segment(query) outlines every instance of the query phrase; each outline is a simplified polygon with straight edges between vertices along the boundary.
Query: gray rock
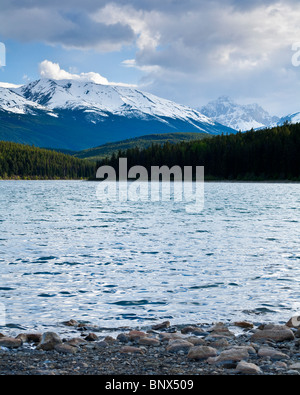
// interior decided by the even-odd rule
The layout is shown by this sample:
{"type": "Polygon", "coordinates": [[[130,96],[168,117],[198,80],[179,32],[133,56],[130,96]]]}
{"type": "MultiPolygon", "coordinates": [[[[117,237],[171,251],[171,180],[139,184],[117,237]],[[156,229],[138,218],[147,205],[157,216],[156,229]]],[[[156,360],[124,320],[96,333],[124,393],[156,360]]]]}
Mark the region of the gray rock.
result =
{"type": "Polygon", "coordinates": [[[289,320],[286,324],[287,327],[299,329],[300,327],[300,316],[295,316],[289,319],[289,320]]]}
{"type": "Polygon", "coordinates": [[[186,339],[186,340],[193,344],[194,346],[203,345],[203,346],[207,344],[206,343],[204,339],[202,338],[191,336],[186,339]]]}
{"type": "Polygon", "coordinates": [[[98,336],[94,333],[89,333],[85,338],[86,341],[96,341],[98,340],[98,336]]]}
{"type": "Polygon", "coordinates": [[[194,346],[193,343],[189,342],[185,340],[177,339],[169,341],[169,344],[166,349],[169,352],[176,352],[183,351],[188,352],[190,348],[194,346]]]}
{"type": "Polygon", "coordinates": [[[79,324],[76,320],[72,319],[70,319],[70,320],[62,322],[63,325],[73,327],[77,327],[79,324]]]}
{"type": "Polygon", "coordinates": [[[163,322],[159,324],[153,325],[152,328],[154,330],[160,330],[165,329],[169,327],[170,327],[170,321],[166,321],[164,322],[163,322]]]}
{"type": "Polygon", "coordinates": [[[298,362],[296,363],[291,365],[290,368],[290,369],[300,371],[300,362],[298,362]]]}
{"type": "Polygon", "coordinates": [[[69,344],[69,345],[74,347],[81,346],[87,343],[87,341],[81,338],[72,338],[70,339],[65,343],[69,344]]]}
{"type": "Polygon", "coordinates": [[[129,346],[125,346],[121,348],[120,353],[124,353],[137,354],[144,354],[144,352],[141,348],[129,346]]]}
{"type": "Polygon", "coordinates": [[[13,338],[4,336],[0,338],[0,347],[13,348],[19,348],[23,343],[22,339],[18,338],[13,338]]]}
{"type": "Polygon", "coordinates": [[[249,363],[245,361],[240,361],[237,366],[236,368],[236,372],[249,375],[252,374],[261,374],[262,372],[260,368],[256,365],[252,363],[249,363]]]}
{"type": "Polygon", "coordinates": [[[127,334],[121,333],[117,336],[117,340],[122,343],[126,343],[130,341],[129,336],[127,334]]]}
{"type": "Polygon", "coordinates": [[[160,341],[157,339],[149,337],[142,337],[144,338],[140,338],[138,342],[141,345],[151,346],[155,346],[156,347],[160,345],[160,341]]]}
{"type": "Polygon", "coordinates": [[[234,325],[241,328],[246,329],[252,329],[254,327],[253,323],[252,323],[245,321],[237,321],[239,322],[234,322],[234,325]]]}
{"type": "Polygon", "coordinates": [[[60,353],[67,354],[72,354],[74,355],[78,350],[78,348],[70,345],[66,343],[59,343],[54,346],[54,350],[60,353]]]}
{"type": "Polygon", "coordinates": [[[207,346],[196,346],[191,348],[187,356],[190,359],[200,360],[207,359],[211,357],[215,357],[217,355],[217,351],[215,348],[207,346]]]}
{"type": "Polygon", "coordinates": [[[263,330],[259,330],[252,335],[251,340],[257,341],[262,340],[272,340],[276,342],[280,342],[288,340],[294,340],[294,335],[291,329],[290,330],[287,326],[279,325],[274,325],[270,326],[266,325],[263,330]]]}
{"type": "Polygon", "coordinates": [[[198,327],[192,326],[189,326],[182,328],[181,331],[182,334],[186,334],[190,333],[196,335],[204,335],[206,332],[202,329],[198,327]]]}
{"type": "Polygon", "coordinates": [[[271,358],[269,359],[276,360],[289,359],[289,356],[285,354],[280,351],[270,347],[261,347],[258,351],[258,356],[262,358],[269,357],[271,358]]]}
{"type": "Polygon", "coordinates": [[[218,357],[209,359],[209,363],[220,364],[226,362],[226,363],[231,362],[238,362],[242,360],[247,360],[249,357],[248,347],[241,347],[239,348],[235,347],[230,349],[222,351],[218,357]]]}
{"type": "Polygon", "coordinates": [[[183,340],[186,338],[181,334],[174,332],[176,333],[165,333],[163,332],[159,334],[159,336],[163,342],[166,341],[175,340],[173,339],[183,340]]]}
{"type": "Polygon", "coordinates": [[[49,351],[54,350],[54,349],[57,344],[61,344],[62,342],[61,338],[55,333],[53,332],[45,332],[42,336],[42,338],[40,342],[37,346],[37,349],[40,350],[49,351]]]}
{"type": "Polygon", "coordinates": [[[208,332],[210,332],[210,336],[217,336],[233,338],[235,337],[234,333],[232,333],[222,322],[218,322],[220,323],[217,323],[208,329],[208,332]]]}
{"type": "Polygon", "coordinates": [[[15,338],[20,339],[24,342],[22,343],[39,343],[41,341],[42,335],[43,334],[36,333],[38,334],[32,333],[21,333],[15,338]]]}
{"type": "Polygon", "coordinates": [[[289,370],[285,373],[288,375],[300,375],[300,371],[299,373],[297,370],[289,370]]]}

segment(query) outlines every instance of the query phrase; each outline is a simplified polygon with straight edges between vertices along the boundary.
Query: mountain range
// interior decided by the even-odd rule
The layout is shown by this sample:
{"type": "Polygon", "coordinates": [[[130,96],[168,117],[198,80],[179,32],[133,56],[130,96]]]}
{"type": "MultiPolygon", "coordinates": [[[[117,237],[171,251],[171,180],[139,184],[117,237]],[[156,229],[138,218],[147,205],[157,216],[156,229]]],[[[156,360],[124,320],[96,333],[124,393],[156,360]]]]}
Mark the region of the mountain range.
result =
{"type": "Polygon", "coordinates": [[[0,140],[9,141],[56,149],[79,151],[101,146],[107,144],[151,135],[187,133],[214,135],[229,134],[252,129],[259,129],[283,125],[285,122],[292,123],[300,123],[300,112],[291,114],[281,118],[271,115],[257,104],[240,105],[227,96],[222,96],[197,110],[141,91],[135,88],[116,85],[102,85],[91,82],[75,80],[61,80],[41,79],[25,85],[19,86],[0,82],[0,140]]]}
{"type": "Polygon", "coordinates": [[[272,116],[260,106],[257,104],[240,105],[235,102],[228,96],[222,96],[215,100],[210,102],[199,110],[202,113],[207,116],[222,124],[237,130],[245,131],[253,129],[268,127],[271,125],[277,124],[280,120],[277,116],[272,116]]]}
{"type": "Polygon", "coordinates": [[[40,147],[56,148],[72,150],[81,150],[109,143],[150,134],[185,132],[206,133],[210,136],[224,133],[237,133],[234,129],[220,124],[196,110],[133,88],[115,85],[104,85],[74,80],[61,80],[41,79],[22,86],[16,87],[0,87],[0,140],[31,144],[40,147]]]}

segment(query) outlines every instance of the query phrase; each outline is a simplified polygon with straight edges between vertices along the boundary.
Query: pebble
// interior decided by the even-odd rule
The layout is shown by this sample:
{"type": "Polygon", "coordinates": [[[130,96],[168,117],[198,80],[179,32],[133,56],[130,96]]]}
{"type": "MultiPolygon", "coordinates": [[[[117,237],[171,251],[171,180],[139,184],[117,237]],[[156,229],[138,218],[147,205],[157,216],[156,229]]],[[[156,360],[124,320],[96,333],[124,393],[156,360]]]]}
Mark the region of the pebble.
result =
{"type": "Polygon", "coordinates": [[[71,346],[75,346],[73,347],[80,346],[87,343],[87,341],[81,338],[71,338],[71,339],[67,341],[67,345],[68,343],[71,346]]]}
{"type": "Polygon", "coordinates": [[[290,366],[290,369],[295,370],[300,370],[300,362],[299,362],[297,363],[296,363],[290,366]]]}
{"type": "Polygon", "coordinates": [[[238,327],[240,327],[246,329],[252,329],[254,326],[254,324],[246,321],[237,321],[239,322],[234,322],[234,325],[238,327]]]}
{"type": "Polygon", "coordinates": [[[159,324],[153,325],[152,328],[154,330],[160,330],[165,329],[170,327],[170,321],[167,321],[163,322],[159,324]]]}
{"type": "Polygon", "coordinates": [[[299,329],[300,327],[300,316],[293,316],[295,317],[291,317],[286,324],[287,327],[299,329]]]}
{"type": "Polygon", "coordinates": [[[252,374],[261,374],[262,372],[260,368],[256,365],[253,363],[249,363],[245,361],[241,361],[237,364],[236,371],[236,372],[249,375],[252,374]]]}
{"type": "Polygon", "coordinates": [[[262,358],[266,357],[270,357],[273,360],[288,359],[289,357],[285,354],[278,350],[274,349],[270,347],[261,347],[258,351],[258,357],[262,357],[262,358]]]}
{"type": "Polygon", "coordinates": [[[188,341],[194,345],[194,346],[201,345],[205,345],[206,343],[204,339],[197,337],[188,337],[187,340],[188,341]]]}
{"type": "Polygon", "coordinates": [[[21,333],[15,338],[20,339],[21,339],[23,343],[29,343],[33,342],[34,343],[38,343],[40,342],[42,338],[42,334],[38,333],[21,333]]]}
{"type": "Polygon", "coordinates": [[[130,339],[129,338],[128,334],[121,333],[117,336],[117,340],[120,342],[125,343],[129,342],[130,339]]]}
{"type": "Polygon", "coordinates": [[[134,330],[133,330],[128,333],[129,340],[138,340],[143,337],[147,337],[148,335],[148,334],[142,331],[134,330]]]}
{"type": "Polygon", "coordinates": [[[162,341],[168,341],[172,339],[179,339],[183,340],[186,338],[182,335],[177,333],[160,333],[159,336],[160,337],[162,341]]]}
{"type": "Polygon", "coordinates": [[[144,337],[140,338],[138,342],[140,345],[155,346],[155,347],[160,346],[160,341],[158,339],[147,337],[144,337]]]}
{"type": "Polygon", "coordinates": [[[47,332],[43,334],[40,342],[37,346],[38,351],[40,349],[45,351],[49,351],[54,350],[55,346],[58,344],[62,343],[62,341],[61,339],[56,333],[52,332],[47,332]]]}
{"type": "Polygon", "coordinates": [[[213,358],[210,359],[210,363],[218,364],[226,362],[226,363],[237,362],[248,359],[249,357],[248,348],[246,347],[242,347],[238,348],[233,348],[226,350],[222,351],[217,357],[213,358]]]}
{"type": "Polygon", "coordinates": [[[144,354],[144,351],[140,348],[135,347],[131,346],[125,346],[121,348],[120,352],[123,353],[135,353],[144,354]]]}
{"type": "Polygon", "coordinates": [[[79,324],[76,320],[72,319],[69,320],[62,323],[63,325],[68,326],[75,327],[79,325],[79,324]]]}
{"type": "Polygon", "coordinates": [[[191,333],[195,335],[202,335],[205,331],[203,329],[196,327],[192,326],[189,326],[182,328],[181,331],[182,334],[186,334],[191,333]]]}
{"type": "Polygon", "coordinates": [[[67,354],[75,354],[78,350],[77,348],[68,344],[60,343],[59,343],[54,346],[54,350],[60,353],[67,354]]]}
{"type": "Polygon", "coordinates": [[[74,331],[80,331],[82,336],[67,338],[66,334],[61,338],[56,332],[34,333],[20,333],[16,338],[8,334],[0,334],[0,374],[48,374],[104,374],[141,375],[146,374],[187,375],[191,374],[220,375],[252,374],[262,375],[300,375],[299,348],[300,339],[294,336],[300,330],[286,325],[264,324],[255,323],[253,328],[247,325],[247,321],[236,321],[242,323],[239,327],[244,329],[243,333],[235,336],[229,329],[233,324],[216,323],[211,325],[206,324],[171,326],[163,322],[146,333],[139,329],[127,328],[119,329],[129,331],[119,333],[116,337],[95,335],[93,331],[84,333],[75,320],[68,325],[71,329],[64,329],[74,335],[74,331]],[[86,340],[90,335],[93,341],[86,340]]]}
{"type": "Polygon", "coordinates": [[[208,329],[208,332],[210,332],[210,336],[213,337],[235,337],[234,333],[229,330],[227,326],[223,323],[221,322],[219,322],[217,323],[208,329]]]}
{"type": "Polygon", "coordinates": [[[196,346],[192,348],[191,348],[187,356],[190,359],[200,360],[207,359],[211,357],[215,357],[217,354],[217,350],[214,348],[207,346],[196,346]]]}
{"type": "Polygon", "coordinates": [[[186,340],[176,339],[174,339],[169,341],[169,344],[166,349],[169,352],[179,352],[181,351],[188,352],[189,349],[194,346],[193,343],[190,342],[186,340]]]}
{"type": "Polygon", "coordinates": [[[13,338],[4,336],[0,338],[0,345],[1,347],[5,347],[10,349],[14,348],[18,348],[22,346],[23,342],[21,339],[13,338]]]}
{"type": "Polygon", "coordinates": [[[86,341],[96,341],[98,340],[98,336],[94,333],[89,333],[85,338],[86,341]]]}
{"type": "Polygon", "coordinates": [[[210,341],[212,346],[216,348],[224,348],[229,346],[229,343],[227,339],[225,338],[214,338],[210,337],[210,341]]]}
{"type": "Polygon", "coordinates": [[[280,342],[288,340],[292,340],[294,339],[294,335],[291,329],[290,330],[287,326],[277,325],[267,325],[261,330],[259,330],[252,335],[251,339],[254,340],[266,340],[268,339],[273,340],[276,342],[280,342]]]}

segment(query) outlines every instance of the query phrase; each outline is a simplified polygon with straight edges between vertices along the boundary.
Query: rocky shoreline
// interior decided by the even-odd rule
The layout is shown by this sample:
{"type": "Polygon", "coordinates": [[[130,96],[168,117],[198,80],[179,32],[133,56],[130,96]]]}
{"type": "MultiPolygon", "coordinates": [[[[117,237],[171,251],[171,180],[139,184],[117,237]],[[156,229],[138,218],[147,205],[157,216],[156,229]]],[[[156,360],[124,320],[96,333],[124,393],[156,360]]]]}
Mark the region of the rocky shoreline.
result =
{"type": "Polygon", "coordinates": [[[67,338],[54,332],[36,333],[20,333],[15,337],[0,332],[0,375],[169,375],[300,375],[300,317],[292,317],[286,324],[262,324],[246,322],[181,325],[174,326],[168,321],[157,324],[147,329],[135,328],[124,328],[115,336],[101,336],[96,326],[71,320],[63,323],[68,334],[67,327],[75,332],[76,336],[67,338]]]}

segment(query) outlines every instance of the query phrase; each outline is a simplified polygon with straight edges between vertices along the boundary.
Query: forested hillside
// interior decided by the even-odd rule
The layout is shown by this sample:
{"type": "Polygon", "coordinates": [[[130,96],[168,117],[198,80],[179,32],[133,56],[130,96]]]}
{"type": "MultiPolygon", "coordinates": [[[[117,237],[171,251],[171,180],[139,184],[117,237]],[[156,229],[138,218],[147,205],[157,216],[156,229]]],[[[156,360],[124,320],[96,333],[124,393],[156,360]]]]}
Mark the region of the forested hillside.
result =
{"type": "Polygon", "coordinates": [[[39,148],[32,146],[0,141],[0,178],[5,179],[12,179],[16,178],[29,179],[74,179],[89,178],[94,176],[96,170],[95,163],[89,161],[83,160],[61,153],[39,148]]]}
{"type": "Polygon", "coordinates": [[[128,168],[135,165],[140,165],[146,167],[149,175],[151,166],[160,166],[165,165],[171,167],[175,165],[183,166],[205,166],[205,179],[238,180],[289,180],[300,181],[300,124],[286,125],[279,127],[250,132],[217,136],[197,141],[185,142],[174,144],[154,144],[145,149],[134,148],[122,151],[108,159],[101,161],[98,165],[108,164],[118,169],[118,157],[128,157],[128,168]]]}
{"type": "Polygon", "coordinates": [[[121,149],[122,151],[137,147],[141,149],[147,148],[153,144],[157,144],[162,145],[168,142],[173,144],[184,141],[198,140],[211,137],[206,133],[171,133],[159,134],[147,135],[136,138],[124,140],[114,143],[110,143],[97,147],[77,152],[69,153],[75,157],[87,159],[95,161],[105,159],[103,158],[108,157],[115,153],[116,155],[121,149]]]}

